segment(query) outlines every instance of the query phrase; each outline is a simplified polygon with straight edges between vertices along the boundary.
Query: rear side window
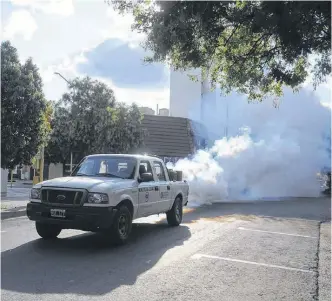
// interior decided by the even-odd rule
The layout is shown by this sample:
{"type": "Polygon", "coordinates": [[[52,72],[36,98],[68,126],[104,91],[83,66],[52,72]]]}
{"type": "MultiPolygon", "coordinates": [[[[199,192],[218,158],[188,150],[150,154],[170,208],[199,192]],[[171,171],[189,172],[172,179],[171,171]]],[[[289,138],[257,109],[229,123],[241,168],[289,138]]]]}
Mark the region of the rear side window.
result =
{"type": "Polygon", "coordinates": [[[166,179],[164,169],[161,163],[157,161],[154,161],[153,163],[155,171],[156,174],[160,182],[161,181],[166,181],[166,179]]]}

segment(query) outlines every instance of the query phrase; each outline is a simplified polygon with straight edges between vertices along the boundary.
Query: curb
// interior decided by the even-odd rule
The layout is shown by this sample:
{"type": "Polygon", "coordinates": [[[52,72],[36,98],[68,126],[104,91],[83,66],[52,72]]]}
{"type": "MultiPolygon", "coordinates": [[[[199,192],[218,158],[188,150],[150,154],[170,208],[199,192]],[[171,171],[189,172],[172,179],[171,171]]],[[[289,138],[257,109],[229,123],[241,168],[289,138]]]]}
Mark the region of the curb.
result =
{"type": "Polygon", "coordinates": [[[331,300],[331,264],[330,266],[331,260],[331,221],[322,221],[320,225],[319,241],[318,245],[319,247],[317,257],[318,255],[318,300],[331,300]]]}
{"type": "Polygon", "coordinates": [[[1,220],[3,220],[16,217],[26,216],[26,207],[23,208],[18,210],[11,211],[3,210],[1,212],[1,220]]]}

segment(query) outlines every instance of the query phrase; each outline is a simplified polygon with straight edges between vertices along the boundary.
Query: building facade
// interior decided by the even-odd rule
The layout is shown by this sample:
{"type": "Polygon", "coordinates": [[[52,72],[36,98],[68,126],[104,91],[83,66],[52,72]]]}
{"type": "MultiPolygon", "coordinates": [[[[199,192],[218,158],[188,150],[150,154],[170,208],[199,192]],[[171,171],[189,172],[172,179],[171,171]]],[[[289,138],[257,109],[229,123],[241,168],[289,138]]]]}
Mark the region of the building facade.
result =
{"type": "Polygon", "coordinates": [[[159,111],[159,115],[162,116],[169,116],[169,109],[165,108],[161,108],[159,111]]]}
{"type": "MultiPolygon", "coordinates": [[[[192,127],[196,137],[197,137],[196,142],[202,148],[210,145],[204,140],[212,141],[216,138],[213,132],[214,128],[220,128],[220,124],[215,122],[217,120],[211,120],[210,117],[217,107],[217,96],[218,90],[212,91],[208,78],[203,80],[200,69],[192,69],[184,72],[171,69],[170,78],[170,116],[187,118],[192,121],[192,127]],[[192,80],[191,76],[195,76],[197,80],[192,80]]],[[[222,120],[225,120],[224,116],[220,116],[222,120]]]]}
{"type": "Polygon", "coordinates": [[[155,112],[152,108],[148,107],[139,107],[139,109],[142,114],[151,115],[155,115],[155,112]]]}

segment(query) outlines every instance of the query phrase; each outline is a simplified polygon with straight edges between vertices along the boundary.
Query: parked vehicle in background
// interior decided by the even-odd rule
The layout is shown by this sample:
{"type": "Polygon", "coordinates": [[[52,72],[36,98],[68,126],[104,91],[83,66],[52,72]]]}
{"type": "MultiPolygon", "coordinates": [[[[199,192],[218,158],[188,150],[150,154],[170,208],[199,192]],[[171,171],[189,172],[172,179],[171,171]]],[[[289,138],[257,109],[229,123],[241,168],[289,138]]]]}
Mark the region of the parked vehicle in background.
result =
{"type": "Polygon", "coordinates": [[[49,239],[57,237],[63,229],[77,229],[86,231],[101,232],[118,244],[123,244],[128,240],[131,230],[133,220],[155,214],[166,213],[168,224],[172,226],[177,226],[182,222],[183,208],[188,203],[189,185],[182,178],[182,173],[168,172],[163,161],[157,157],[149,156],[120,154],[114,155],[105,154],[88,156],[83,159],[74,170],[71,176],[54,179],[37,184],[32,188],[30,201],[27,206],[27,215],[29,219],[35,221],[38,234],[45,239],[49,239]],[[177,181],[173,180],[177,176],[177,181]]]}

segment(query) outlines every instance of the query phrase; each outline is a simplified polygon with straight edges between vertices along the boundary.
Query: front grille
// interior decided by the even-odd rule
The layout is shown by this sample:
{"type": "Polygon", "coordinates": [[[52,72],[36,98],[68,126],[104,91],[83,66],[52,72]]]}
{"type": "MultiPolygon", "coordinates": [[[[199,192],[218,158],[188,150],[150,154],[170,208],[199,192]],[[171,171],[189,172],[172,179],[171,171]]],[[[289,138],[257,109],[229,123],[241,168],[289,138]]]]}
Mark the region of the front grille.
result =
{"type": "Polygon", "coordinates": [[[83,196],[83,192],[81,191],[64,190],[50,189],[43,189],[41,194],[42,202],[53,204],[66,205],[80,205],[83,196]]]}

